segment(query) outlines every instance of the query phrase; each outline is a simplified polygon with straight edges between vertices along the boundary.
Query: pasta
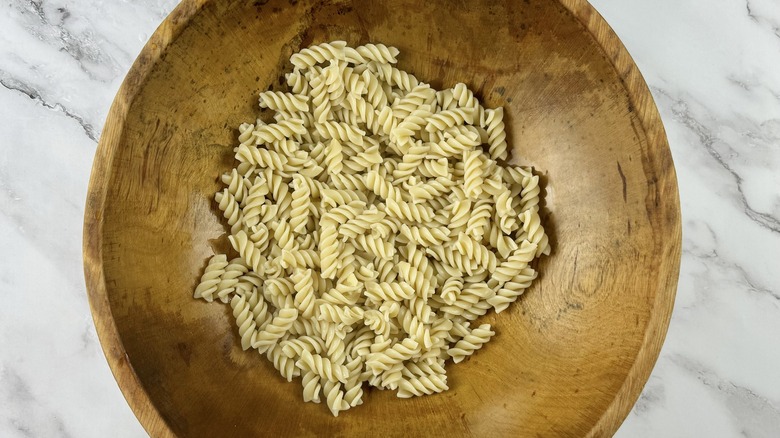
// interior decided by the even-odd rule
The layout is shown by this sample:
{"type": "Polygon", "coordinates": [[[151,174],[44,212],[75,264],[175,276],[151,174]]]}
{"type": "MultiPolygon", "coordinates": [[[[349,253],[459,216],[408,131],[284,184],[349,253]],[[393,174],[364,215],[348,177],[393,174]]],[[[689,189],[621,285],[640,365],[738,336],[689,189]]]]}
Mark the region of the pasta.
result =
{"type": "Polygon", "coordinates": [[[364,384],[395,391],[400,399],[434,394],[448,390],[447,361],[462,362],[496,335],[491,325],[475,322],[489,311],[503,312],[527,290],[538,275],[533,261],[552,252],[541,215],[539,177],[532,169],[510,165],[503,108],[486,108],[464,82],[440,91],[397,67],[398,49],[376,43],[351,48],[342,40],[307,47],[290,58],[293,70],[284,76],[287,90],[270,89],[259,94],[260,119],[239,125],[234,168],[219,178],[224,186],[213,197],[229,228],[230,253],[210,257],[192,296],[208,302],[230,303],[241,349],[263,353],[285,381],[301,378],[303,401],[325,404],[333,416],[364,403],[364,384]]]}

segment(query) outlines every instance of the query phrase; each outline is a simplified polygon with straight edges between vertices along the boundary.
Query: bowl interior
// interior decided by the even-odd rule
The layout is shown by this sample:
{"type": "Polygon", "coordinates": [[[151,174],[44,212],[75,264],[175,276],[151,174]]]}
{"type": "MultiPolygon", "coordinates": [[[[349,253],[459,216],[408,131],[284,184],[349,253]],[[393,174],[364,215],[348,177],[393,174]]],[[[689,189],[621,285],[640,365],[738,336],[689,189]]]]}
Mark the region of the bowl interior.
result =
{"type": "MultiPolygon", "coordinates": [[[[158,32],[171,31],[172,40],[160,47],[151,42],[144,54],[162,54],[145,75],[127,76],[133,95],[109,118],[100,149],[108,151],[104,184],[90,189],[106,195],[99,212],[87,210],[87,222],[98,215],[103,229],[88,229],[87,241],[98,243],[104,281],[89,288],[93,303],[104,293],[126,363],[111,362],[113,368],[130,365],[143,392],[124,389],[134,408],[150,403],[160,418],[143,421],[150,433],[172,432],[181,436],[326,435],[581,436],[597,430],[614,431],[637,396],[654,361],[667,324],[679,259],[679,220],[674,172],[663,132],[634,108],[647,89],[630,90],[604,49],[575,15],[557,1],[496,2],[488,0],[454,1],[271,1],[185,2],[158,32]],[[281,73],[290,69],[289,56],[305,45],[342,38],[350,43],[381,42],[401,49],[399,66],[439,89],[464,81],[488,107],[503,105],[515,162],[533,166],[544,175],[544,225],[551,237],[553,254],[539,262],[540,277],[524,297],[502,314],[483,317],[498,332],[494,340],[464,364],[448,365],[450,392],[403,401],[390,392],[368,390],[365,404],[334,419],[323,406],[302,403],[300,382],[287,384],[263,357],[240,349],[229,307],[193,300],[192,291],[210,255],[228,250],[225,227],[213,200],[218,175],[232,168],[237,125],[257,117],[257,93],[279,83],[281,73]],[[603,416],[618,403],[617,413],[604,424],[603,416]]],[[[113,347],[103,346],[112,361],[113,347]]]]}

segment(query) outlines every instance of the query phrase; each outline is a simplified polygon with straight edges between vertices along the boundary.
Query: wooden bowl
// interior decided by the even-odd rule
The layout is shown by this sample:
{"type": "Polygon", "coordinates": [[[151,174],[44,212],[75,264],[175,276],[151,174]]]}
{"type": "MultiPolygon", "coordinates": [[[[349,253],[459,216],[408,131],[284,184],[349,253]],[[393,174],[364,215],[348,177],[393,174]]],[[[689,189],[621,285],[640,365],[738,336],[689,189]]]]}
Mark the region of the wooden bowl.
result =
{"type": "Polygon", "coordinates": [[[86,208],[84,256],[89,299],[104,352],[130,406],[151,436],[585,436],[612,435],[633,405],[657,358],[669,321],[678,277],[681,239],[679,204],[675,173],[663,127],[646,84],[622,44],[600,16],[584,0],[468,1],[270,0],[257,2],[188,0],[179,5],[154,34],[131,69],[110,110],[95,159],[86,208]],[[515,156],[544,174],[545,226],[550,234],[554,253],[540,262],[541,278],[507,313],[486,316],[498,335],[469,361],[449,368],[451,390],[443,394],[402,401],[391,392],[368,391],[365,404],[335,418],[321,405],[302,403],[300,382],[286,383],[263,357],[240,349],[229,307],[195,301],[191,295],[209,255],[227,249],[225,227],[212,200],[219,174],[232,168],[237,125],[256,116],[257,94],[279,79],[292,53],[305,45],[342,38],[353,44],[371,41],[397,46],[401,51],[400,66],[438,88],[465,81],[487,105],[506,107],[508,131],[515,156]]]}

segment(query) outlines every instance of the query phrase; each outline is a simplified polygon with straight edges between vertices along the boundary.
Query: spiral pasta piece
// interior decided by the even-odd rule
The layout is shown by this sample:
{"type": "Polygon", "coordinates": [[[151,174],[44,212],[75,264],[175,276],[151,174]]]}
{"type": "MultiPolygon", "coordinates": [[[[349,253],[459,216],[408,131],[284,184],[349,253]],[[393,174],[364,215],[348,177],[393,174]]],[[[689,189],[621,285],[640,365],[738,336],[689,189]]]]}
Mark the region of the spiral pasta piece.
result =
{"type": "Polygon", "coordinates": [[[477,239],[481,239],[484,235],[487,229],[492,210],[492,207],[488,201],[480,199],[476,203],[466,224],[466,233],[477,239]]]}
{"type": "Polygon", "coordinates": [[[366,93],[365,101],[371,104],[374,109],[381,108],[387,105],[388,101],[385,92],[376,76],[367,70],[364,70],[361,76],[366,93]]]}
{"type": "Polygon", "coordinates": [[[450,236],[449,230],[444,227],[429,227],[409,226],[405,224],[402,224],[400,229],[401,235],[405,237],[410,242],[415,242],[425,247],[440,245],[449,240],[450,236]]]}
{"type": "Polygon", "coordinates": [[[475,261],[476,265],[484,267],[489,272],[494,272],[497,268],[497,259],[494,252],[467,234],[462,232],[459,235],[457,243],[455,245],[456,250],[465,257],[471,260],[475,261]]]}
{"type": "Polygon", "coordinates": [[[306,177],[299,175],[293,175],[293,192],[291,196],[290,226],[295,233],[301,234],[305,233],[309,217],[311,202],[311,192],[308,185],[302,180],[306,177]]]}
{"type": "Polygon", "coordinates": [[[252,345],[257,335],[255,320],[251,310],[244,297],[236,295],[230,302],[230,305],[233,309],[233,316],[236,320],[236,324],[238,325],[238,335],[241,339],[241,348],[244,350],[248,350],[252,345]]]}
{"type": "Polygon", "coordinates": [[[450,305],[454,304],[457,300],[463,288],[464,283],[462,278],[458,277],[449,277],[445,282],[442,288],[441,293],[442,300],[447,304],[450,305]]]}
{"type": "Polygon", "coordinates": [[[348,402],[344,400],[345,394],[339,383],[329,380],[323,381],[323,392],[326,398],[326,403],[333,416],[337,417],[340,411],[348,410],[350,406],[348,402]]]}
{"type": "Polygon", "coordinates": [[[344,50],[346,46],[346,42],[342,41],[334,41],[329,43],[324,43],[308,47],[293,55],[290,59],[291,62],[296,69],[303,70],[307,69],[317,64],[333,59],[344,59],[345,55],[344,50]]]}
{"type": "Polygon", "coordinates": [[[294,305],[298,310],[300,315],[305,318],[310,318],[314,315],[315,307],[315,297],[313,284],[312,271],[309,269],[303,270],[297,269],[292,276],[292,280],[294,283],[295,292],[294,305]]]}
{"type": "Polygon", "coordinates": [[[202,298],[208,302],[213,302],[213,294],[218,291],[218,286],[221,281],[221,276],[223,275],[228,264],[226,255],[219,254],[214,256],[210,259],[199,284],[196,288],[194,294],[194,298],[202,298]]]}
{"type": "Polygon", "coordinates": [[[303,248],[288,250],[283,248],[279,257],[279,263],[282,268],[289,270],[310,268],[315,269],[319,268],[320,266],[319,252],[313,249],[304,249],[303,248]]]}
{"type": "Polygon", "coordinates": [[[266,91],[259,94],[260,108],[267,108],[276,111],[291,113],[296,112],[305,112],[309,111],[308,101],[310,97],[300,94],[289,93],[274,91],[266,91]]]}
{"type": "Polygon", "coordinates": [[[346,368],[342,365],[336,365],[329,359],[318,354],[313,354],[305,349],[301,351],[300,360],[295,364],[303,370],[314,372],[322,379],[333,382],[341,382],[345,381],[347,374],[346,368]]]}
{"type": "Polygon", "coordinates": [[[223,212],[223,216],[227,219],[227,223],[233,227],[239,227],[242,223],[242,211],[239,204],[234,197],[227,188],[215,195],[215,200],[218,204],[218,208],[223,212]]]}
{"type": "Polygon", "coordinates": [[[242,175],[235,168],[228,174],[223,174],[221,180],[227,187],[229,193],[234,196],[237,202],[241,203],[247,194],[250,183],[246,177],[242,175]]]}
{"type": "Polygon", "coordinates": [[[470,108],[477,109],[480,105],[473,92],[463,83],[457,83],[452,89],[452,98],[456,103],[458,107],[463,108],[470,108]]]}
{"type": "Polygon", "coordinates": [[[303,349],[313,354],[318,354],[322,352],[324,347],[322,340],[312,336],[305,335],[297,338],[283,341],[280,344],[283,354],[290,358],[298,358],[301,356],[303,349]]]}
{"type": "Polygon", "coordinates": [[[442,392],[448,389],[446,375],[440,374],[428,374],[430,375],[421,376],[409,379],[408,380],[404,379],[400,381],[397,396],[400,398],[407,398],[415,396],[428,395],[442,392]]]}
{"type": "Polygon", "coordinates": [[[240,257],[231,260],[225,268],[220,278],[220,282],[217,286],[217,296],[223,303],[227,303],[229,300],[229,295],[235,291],[235,287],[239,282],[239,278],[246,274],[248,270],[247,266],[240,257]]]}
{"type": "Polygon", "coordinates": [[[494,307],[496,313],[501,313],[523,293],[530,286],[532,281],[537,277],[536,271],[529,267],[524,267],[519,273],[503,284],[493,297],[487,299],[487,303],[494,307]]]}
{"type": "Polygon", "coordinates": [[[518,249],[514,251],[511,255],[496,268],[491,277],[500,284],[504,283],[517,275],[528,266],[529,262],[534,259],[537,252],[537,244],[527,241],[523,241],[518,249]]]}
{"type": "Polygon", "coordinates": [[[396,86],[402,90],[406,91],[410,91],[419,84],[419,80],[412,75],[402,70],[400,70],[387,63],[368,62],[368,71],[374,71],[379,79],[386,82],[391,86],[396,86]]]}
{"type": "Polygon", "coordinates": [[[539,181],[539,176],[535,175],[531,176],[527,176],[522,179],[522,190],[520,199],[516,209],[522,214],[525,211],[533,209],[538,211],[539,196],[540,192],[539,181]]]}
{"type": "Polygon", "coordinates": [[[431,282],[433,280],[417,267],[413,266],[407,262],[400,262],[397,264],[398,268],[399,276],[413,287],[416,293],[424,299],[430,296],[432,287],[431,282]]]}
{"type": "Polygon", "coordinates": [[[363,146],[363,136],[365,132],[357,128],[343,122],[326,121],[315,125],[317,132],[325,139],[337,139],[342,142],[346,142],[348,141],[360,146],[363,146]]]}
{"type": "Polygon", "coordinates": [[[394,365],[409,359],[420,352],[420,344],[416,341],[410,338],[406,338],[390,347],[380,352],[370,354],[366,362],[366,366],[375,374],[388,370],[394,365]]]}
{"type": "Polygon", "coordinates": [[[362,234],[355,237],[353,241],[356,247],[370,254],[377,259],[388,260],[392,259],[396,251],[393,242],[389,242],[377,236],[362,234]]]}
{"type": "Polygon", "coordinates": [[[409,338],[413,339],[420,344],[423,348],[428,349],[432,347],[433,343],[431,338],[430,327],[421,321],[410,311],[406,309],[401,309],[399,316],[399,320],[403,329],[409,336],[409,338]]]}
{"type": "Polygon", "coordinates": [[[425,130],[429,132],[441,131],[445,129],[464,124],[473,124],[476,111],[471,108],[458,108],[454,109],[441,111],[429,117],[425,126],[425,130]]]}
{"type": "Polygon", "coordinates": [[[328,87],[325,75],[321,75],[313,78],[310,82],[312,96],[311,100],[313,107],[313,121],[317,123],[323,123],[332,118],[332,106],[331,97],[328,91],[328,87]]]}
{"type": "Polygon", "coordinates": [[[526,234],[529,241],[537,245],[536,256],[549,253],[549,243],[548,238],[541,224],[540,218],[537,212],[532,209],[531,210],[527,210],[520,216],[523,223],[522,228],[526,234]]]}
{"type": "Polygon", "coordinates": [[[485,110],[485,119],[483,126],[487,132],[489,147],[489,151],[491,158],[505,160],[507,156],[507,146],[504,120],[503,119],[504,114],[502,106],[497,108],[485,110]]]}
{"type": "Polygon", "coordinates": [[[415,293],[414,287],[406,282],[376,282],[372,281],[365,284],[366,291],[365,292],[368,297],[378,302],[389,300],[394,301],[399,301],[411,298],[415,293]]]}
{"type": "Polygon", "coordinates": [[[271,144],[275,142],[283,140],[297,134],[301,135],[307,132],[302,119],[289,119],[273,124],[258,126],[253,133],[257,144],[267,143],[271,144]]]}
{"type": "Polygon", "coordinates": [[[434,215],[432,209],[422,204],[413,204],[405,202],[397,202],[392,198],[388,198],[386,201],[386,211],[388,215],[400,219],[423,223],[431,221],[434,215]]]}
{"type": "Polygon", "coordinates": [[[337,267],[337,260],[339,256],[340,248],[340,244],[338,241],[338,232],[335,225],[326,225],[321,226],[319,248],[320,252],[321,274],[323,278],[335,278],[335,275],[337,267]]]}
{"type": "Polygon", "coordinates": [[[315,372],[308,370],[302,373],[303,397],[304,402],[309,402],[320,403],[320,395],[322,388],[320,381],[320,376],[315,372]]]}
{"type": "Polygon", "coordinates": [[[323,303],[319,304],[317,314],[320,319],[324,321],[341,324],[350,325],[350,326],[362,320],[364,315],[364,312],[362,308],[353,306],[338,306],[324,301],[323,303]]]}
{"type": "Polygon", "coordinates": [[[379,175],[378,171],[372,170],[367,173],[365,184],[367,188],[377,195],[386,200],[390,200],[391,199],[396,202],[401,202],[402,198],[400,190],[384,178],[379,175]]]}
{"type": "Polygon", "coordinates": [[[252,269],[256,273],[260,275],[264,273],[263,267],[266,261],[266,259],[261,252],[261,251],[256,248],[254,244],[249,238],[245,231],[242,230],[237,233],[228,237],[233,249],[239,253],[243,259],[252,269]]]}
{"type": "Polygon", "coordinates": [[[377,209],[376,206],[372,206],[372,207],[364,211],[353,218],[347,221],[339,227],[339,234],[348,238],[354,239],[370,230],[372,226],[382,221],[385,217],[386,213],[377,209]]]}
{"type": "Polygon", "coordinates": [[[408,146],[405,149],[404,145],[412,143],[411,138],[418,132],[426,126],[427,120],[434,116],[429,105],[421,105],[401,121],[390,133],[390,140],[395,143],[399,149],[398,151],[404,154],[407,152],[408,146]]]}
{"type": "Polygon", "coordinates": [[[289,331],[298,316],[298,311],[293,308],[284,308],[279,311],[278,315],[271,320],[265,327],[265,328],[257,333],[251,343],[251,347],[256,349],[262,353],[276,345],[279,340],[289,331]]]}
{"type": "Polygon", "coordinates": [[[350,62],[364,64],[371,61],[374,61],[382,63],[389,63],[393,64],[397,62],[396,58],[400,51],[394,47],[389,47],[382,44],[364,44],[366,45],[359,46],[352,50],[347,49],[346,59],[350,62]]]}
{"type": "Polygon", "coordinates": [[[496,333],[491,330],[490,324],[483,324],[471,331],[452,348],[448,349],[448,353],[452,358],[455,363],[459,363],[479,349],[496,333]]]}
{"type": "Polygon", "coordinates": [[[435,100],[435,90],[431,88],[429,84],[418,84],[404,96],[392,105],[393,113],[397,120],[402,120],[423,105],[432,105],[435,100]]]}
{"type": "Polygon", "coordinates": [[[466,151],[463,153],[464,171],[464,191],[467,196],[472,199],[477,199],[482,192],[482,186],[483,182],[482,173],[482,162],[480,158],[481,154],[476,151],[466,151]]]}

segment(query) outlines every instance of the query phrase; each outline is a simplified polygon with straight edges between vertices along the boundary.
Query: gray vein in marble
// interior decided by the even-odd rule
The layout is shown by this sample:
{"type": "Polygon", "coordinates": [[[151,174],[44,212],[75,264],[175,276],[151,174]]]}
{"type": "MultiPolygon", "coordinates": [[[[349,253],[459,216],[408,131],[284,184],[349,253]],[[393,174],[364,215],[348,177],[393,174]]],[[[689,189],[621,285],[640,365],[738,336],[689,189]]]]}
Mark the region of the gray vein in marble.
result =
{"type": "MultiPolygon", "coordinates": [[[[774,99],[780,101],[780,91],[777,91],[768,86],[765,82],[756,82],[758,81],[742,78],[741,78],[734,74],[729,74],[726,78],[729,82],[742,89],[742,90],[750,92],[756,89],[763,89],[770,93],[774,99]]],[[[754,134],[753,132],[748,134],[754,134]]]]}
{"type": "Polygon", "coordinates": [[[81,116],[76,114],[60,103],[57,102],[53,103],[48,102],[39,91],[21,81],[10,76],[7,72],[0,70],[0,86],[9,90],[21,93],[48,109],[62,113],[77,122],[81,127],[89,138],[95,142],[98,141],[99,134],[94,127],[81,116]]]}
{"type": "Polygon", "coordinates": [[[67,438],[72,435],[68,432],[63,421],[60,417],[43,412],[43,407],[33,394],[29,386],[22,377],[12,369],[5,367],[0,372],[0,391],[6,392],[8,396],[3,398],[15,401],[14,407],[16,412],[11,412],[11,416],[8,421],[13,428],[24,436],[36,437],[41,436],[54,436],[67,438]],[[43,416],[47,421],[41,422],[36,420],[43,416]],[[53,425],[55,430],[51,431],[49,425],[53,425]]]}
{"type": "Polygon", "coordinates": [[[759,294],[765,294],[777,301],[780,302],[780,293],[774,291],[767,287],[761,286],[747,271],[741,264],[740,261],[729,260],[717,251],[718,245],[719,247],[717,234],[707,222],[701,221],[689,221],[686,225],[686,230],[694,226],[701,226],[705,227],[713,243],[708,247],[703,247],[696,242],[702,239],[686,239],[682,253],[701,260],[709,267],[711,265],[722,270],[731,269],[737,271],[737,276],[743,280],[748,289],[759,294]]]}
{"type": "Polygon", "coordinates": [[[54,18],[56,22],[49,19],[45,10],[43,0],[29,0],[17,4],[17,10],[23,14],[27,13],[35,15],[43,26],[28,26],[27,30],[42,41],[57,42],[60,46],[60,50],[66,53],[76,61],[79,67],[90,79],[103,82],[107,82],[111,77],[101,77],[89,67],[99,66],[108,67],[114,72],[118,71],[118,67],[115,61],[109,56],[103,53],[99,46],[95,44],[93,35],[89,30],[75,35],[65,27],[67,20],[70,16],[70,12],[64,7],[57,7],[52,11],[59,16],[54,18]]]}
{"type": "Polygon", "coordinates": [[[637,415],[641,415],[649,411],[653,406],[661,403],[665,396],[665,387],[661,384],[655,384],[651,380],[645,386],[633,409],[637,415]]]}
{"type": "Polygon", "coordinates": [[[780,38],[780,25],[776,24],[765,18],[755,13],[751,5],[751,0],[745,0],[745,6],[748,16],[754,23],[759,24],[766,24],[774,34],[776,37],[780,38]]]}
{"type": "Polygon", "coordinates": [[[741,386],[719,376],[702,364],[680,354],[669,354],[669,360],[689,374],[693,376],[705,386],[725,396],[728,409],[735,414],[735,418],[752,418],[753,421],[740,422],[742,436],[750,437],[770,437],[780,430],[780,410],[770,400],[747,387],[741,386]]]}
{"type": "Polygon", "coordinates": [[[753,209],[749,204],[743,190],[742,185],[744,180],[723,158],[719,152],[713,147],[716,141],[722,141],[692,115],[689,110],[688,103],[684,100],[673,96],[668,92],[663,89],[654,86],[652,89],[656,95],[661,95],[672,101],[671,110],[675,120],[681,123],[698,137],[699,142],[716,162],[733,177],[743,211],[753,222],[766,229],[776,233],[780,233],[780,219],[768,214],[753,209]]]}

